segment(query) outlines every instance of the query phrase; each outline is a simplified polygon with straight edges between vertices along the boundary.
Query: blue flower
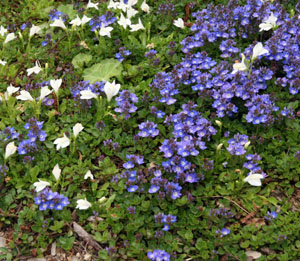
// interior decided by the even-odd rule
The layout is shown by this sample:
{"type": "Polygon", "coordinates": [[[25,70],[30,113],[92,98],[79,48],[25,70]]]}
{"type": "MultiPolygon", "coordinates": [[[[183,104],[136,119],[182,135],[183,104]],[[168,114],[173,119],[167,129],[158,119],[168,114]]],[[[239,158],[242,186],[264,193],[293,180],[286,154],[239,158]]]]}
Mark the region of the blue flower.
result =
{"type": "Polygon", "coordinates": [[[156,193],[160,188],[160,187],[155,185],[151,185],[151,186],[148,191],[150,193],[156,193]]]}
{"type": "Polygon", "coordinates": [[[128,192],[135,192],[138,188],[138,186],[136,185],[132,185],[128,187],[128,192]]]}

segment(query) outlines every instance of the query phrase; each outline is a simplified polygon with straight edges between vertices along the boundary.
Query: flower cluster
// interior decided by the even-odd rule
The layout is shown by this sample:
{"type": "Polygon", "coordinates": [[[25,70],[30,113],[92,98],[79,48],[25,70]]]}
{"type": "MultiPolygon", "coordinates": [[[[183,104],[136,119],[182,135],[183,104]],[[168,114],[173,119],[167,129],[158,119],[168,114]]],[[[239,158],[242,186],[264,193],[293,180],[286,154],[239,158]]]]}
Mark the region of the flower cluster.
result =
{"type": "Polygon", "coordinates": [[[261,160],[261,157],[257,154],[249,154],[245,156],[248,161],[243,164],[243,167],[248,169],[252,172],[255,173],[259,173],[263,174],[262,170],[261,169],[258,165],[258,164],[261,160]]]}
{"type": "Polygon", "coordinates": [[[155,249],[155,251],[154,249],[152,253],[150,250],[147,254],[147,256],[150,260],[155,261],[161,260],[162,261],[162,260],[169,261],[170,259],[170,254],[168,254],[165,250],[155,249]]]}
{"type": "Polygon", "coordinates": [[[175,223],[177,221],[177,217],[170,214],[168,215],[163,214],[165,213],[158,213],[158,214],[154,216],[155,222],[158,223],[164,224],[164,225],[162,229],[164,231],[168,231],[170,228],[170,224],[175,223]]]}
{"type": "Polygon", "coordinates": [[[49,16],[51,21],[53,21],[60,18],[60,17],[64,14],[56,9],[52,9],[51,11],[50,9],[49,16]]]}
{"type": "Polygon", "coordinates": [[[40,192],[37,197],[34,198],[35,202],[35,204],[39,205],[39,210],[43,211],[48,209],[52,209],[61,210],[66,206],[70,203],[69,202],[68,198],[63,195],[58,193],[59,192],[54,192],[50,189],[48,188],[46,188],[40,192]]]}
{"type": "Polygon", "coordinates": [[[256,95],[251,98],[245,105],[248,109],[248,113],[246,116],[246,120],[251,123],[256,124],[254,125],[264,123],[271,124],[274,122],[274,118],[271,112],[278,111],[279,108],[270,100],[270,96],[266,94],[263,95],[256,95]]]}
{"type": "Polygon", "coordinates": [[[45,39],[46,40],[42,41],[42,45],[43,47],[47,45],[51,45],[52,43],[56,43],[54,42],[56,41],[52,40],[52,37],[50,33],[48,33],[45,35],[45,39]]]}
{"type": "Polygon", "coordinates": [[[1,135],[1,140],[2,138],[5,142],[6,141],[10,139],[18,139],[20,135],[14,128],[15,127],[7,127],[0,133],[1,135]]]}
{"type": "Polygon", "coordinates": [[[234,135],[234,138],[228,140],[229,148],[228,146],[227,151],[232,155],[242,155],[246,153],[246,151],[244,147],[245,144],[249,142],[248,140],[248,136],[243,134],[239,134],[239,133],[234,135]]]}
{"type": "Polygon", "coordinates": [[[163,118],[165,116],[165,112],[162,111],[157,109],[155,106],[152,106],[150,112],[151,110],[151,114],[153,114],[158,118],[163,118]]]}
{"type": "Polygon", "coordinates": [[[233,213],[229,210],[223,207],[224,208],[213,209],[209,212],[209,216],[214,217],[220,216],[219,217],[231,218],[233,217],[233,213]]]}
{"type": "MultiPolygon", "coordinates": [[[[212,100],[212,107],[216,109],[217,117],[234,116],[239,110],[241,105],[248,108],[247,121],[253,124],[272,124],[275,119],[273,113],[279,109],[269,94],[259,94],[260,90],[266,90],[270,81],[279,73],[280,68],[284,68],[286,76],[275,79],[278,85],[284,87],[289,86],[290,93],[296,94],[300,88],[299,71],[299,63],[300,51],[298,46],[294,44],[297,36],[296,29],[300,24],[299,20],[295,15],[292,19],[283,11],[281,4],[264,4],[259,0],[248,0],[246,6],[241,6],[236,2],[231,2],[226,6],[217,6],[209,5],[204,9],[193,14],[196,19],[191,28],[195,35],[189,36],[182,41],[182,50],[186,55],[182,62],[174,67],[170,73],[162,72],[158,73],[150,86],[153,90],[158,89],[161,97],[159,101],[169,105],[177,102],[173,96],[180,93],[179,86],[191,85],[192,90],[197,91],[198,95],[212,100]],[[256,29],[262,22],[266,24],[268,30],[274,28],[273,36],[265,42],[263,47],[262,43],[254,43],[244,50],[243,61],[251,62],[251,69],[247,66],[242,70],[238,70],[232,75],[232,65],[226,59],[218,63],[209,57],[207,51],[193,53],[193,50],[208,43],[217,47],[222,51],[221,58],[236,58],[241,51],[237,46],[236,38],[247,38],[257,33],[256,29]],[[261,67],[259,63],[263,59],[272,62],[276,61],[275,66],[261,67]],[[268,25],[271,20],[271,27],[268,25]],[[240,102],[241,99],[247,102],[240,102]]],[[[285,110],[281,115],[289,116],[285,110]]]]}
{"type": "Polygon", "coordinates": [[[116,53],[115,58],[120,62],[122,62],[125,58],[125,57],[130,55],[132,53],[124,47],[120,47],[119,50],[119,51],[120,52],[116,53]]]}
{"type": "Polygon", "coordinates": [[[31,152],[37,151],[37,147],[36,143],[38,140],[41,141],[45,141],[45,140],[47,136],[46,132],[42,130],[43,125],[43,121],[37,121],[37,119],[33,118],[32,118],[28,120],[28,121],[24,126],[25,129],[28,130],[27,137],[29,138],[23,140],[19,143],[18,150],[19,155],[24,155],[28,153],[33,153],[31,152]]]}
{"type": "Polygon", "coordinates": [[[94,18],[90,20],[89,24],[91,27],[91,31],[93,32],[100,29],[108,26],[114,23],[117,19],[118,18],[114,17],[112,12],[108,12],[98,17],[94,17],[94,18]]]}
{"type": "Polygon", "coordinates": [[[121,148],[120,147],[120,146],[118,142],[114,142],[110,139],[106,139],[108,140],[104,140],[103,143],[104,146],[109,148],[110,149],[114,150],[115,151],[116,151],[121,148]]]}
{"type": "Polygon", "coordinates": [[[133,104],[138,102],[138,97],[133,93],[127,90],[123,90],[122,92],[121,90],[119,97],[116,98],[117,103],[118,107],[115,109],[115,113],[116,112],[123,114],[125,119],[126,119],[130,118],[130,114],[135,112],[137,109],[137,107],[133,104]]]}
{"type": "Polygon", "coordinates": [[[140,132],[139,130],[138,136],[143,137],[154,137],[158,135],[159,134],[159,130],[155,128],[157,128],[157,124],[156,124],[152,122],[147,121],[142,123],[139,126],[140,132]]]}
{"type": "Polygon", "coordinates": [[[74,104],[78,104],[84,107],[90,107],[92,103],[92,101],[87,99],[83,100],[84,99],[80,99],[81,93],[79,92],[88,90],[92,92],[96,95],[98,96],[104,92],[104,87],[105,83],[104,81],[98,82],[93,83],[95,84],[90,84],[90,82],[88,81],[79,81],[79,82],[71,87],[70,91],[76,103],[74,104]]]}

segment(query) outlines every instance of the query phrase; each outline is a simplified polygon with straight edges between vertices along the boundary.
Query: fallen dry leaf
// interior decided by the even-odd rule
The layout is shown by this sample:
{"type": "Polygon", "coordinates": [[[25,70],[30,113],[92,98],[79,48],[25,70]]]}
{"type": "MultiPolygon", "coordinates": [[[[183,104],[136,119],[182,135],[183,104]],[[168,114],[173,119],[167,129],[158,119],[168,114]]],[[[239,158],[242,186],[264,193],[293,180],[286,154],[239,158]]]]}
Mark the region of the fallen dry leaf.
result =
{"type": "Polygon", "coordinates": [[[248,249],[245,253],[247,257],[252,257],[253,259],[257,259],[261,257],[261,253],[256,251],[249,250],[248,249]]]}

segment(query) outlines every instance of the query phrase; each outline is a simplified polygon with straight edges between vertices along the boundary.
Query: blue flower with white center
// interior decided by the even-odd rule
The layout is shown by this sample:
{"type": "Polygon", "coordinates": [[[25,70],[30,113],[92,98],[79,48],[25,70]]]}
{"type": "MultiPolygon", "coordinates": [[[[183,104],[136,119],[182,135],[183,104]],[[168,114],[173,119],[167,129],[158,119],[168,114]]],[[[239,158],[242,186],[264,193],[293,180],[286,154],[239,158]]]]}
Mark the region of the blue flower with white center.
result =
{"type": "Polygon", "coordinates": [[[151,185],[151,186],[148,191],[148,192],[152,194],[152,193],[156,193],[160,188],[159,186],[155,185],[151,185]]]}
{"type": "Polygon", "coordinates": [[[129,161],[125,163],[124,162],[123,167],[126,169],[130,169],[134,168],[134,164],[130,161],[129,161]]]}
{"type": "Polygon", "coordinates": [[[128,192],[135,192],[138,188],[138,186],[136,185],[132,185],[128,187],[128,192]]]}

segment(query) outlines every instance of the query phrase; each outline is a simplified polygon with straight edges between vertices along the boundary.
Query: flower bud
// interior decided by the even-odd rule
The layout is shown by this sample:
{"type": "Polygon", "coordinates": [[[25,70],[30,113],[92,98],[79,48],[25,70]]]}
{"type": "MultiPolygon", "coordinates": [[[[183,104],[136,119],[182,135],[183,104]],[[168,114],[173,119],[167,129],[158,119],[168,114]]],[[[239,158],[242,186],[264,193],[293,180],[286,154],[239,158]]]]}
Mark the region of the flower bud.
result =
{"type": "Polygon", "coordinates": [[[220,143],[217,147],[217,151],[221,150],[221,149],[223,145],[223,143],[220,143]]]}
{"type": "Polygon", "coordinates": [[[98,201],[101,205],[103,203],[108,199],[106,197],[103,197],[98,200],[98,201]]]}
{"type": "Polygon", "coordinates": [[[218,120],[215,120],[215,122],[221,129],[222,125],[222,122],[218,120]]]}
{"type": "Polygon", "coordinates": [[[249,140],[244,146],[244,147],[246,150],[249,146],[251,142],[249,140]]]}

